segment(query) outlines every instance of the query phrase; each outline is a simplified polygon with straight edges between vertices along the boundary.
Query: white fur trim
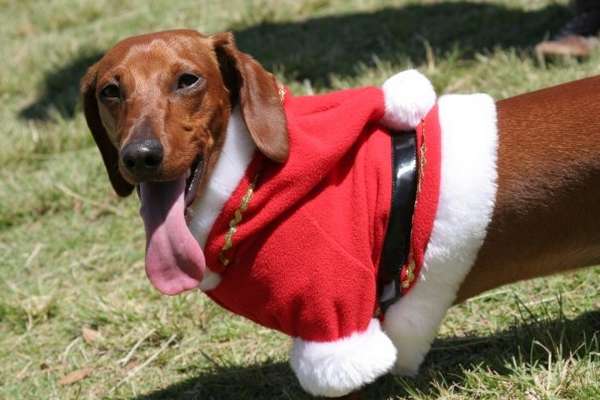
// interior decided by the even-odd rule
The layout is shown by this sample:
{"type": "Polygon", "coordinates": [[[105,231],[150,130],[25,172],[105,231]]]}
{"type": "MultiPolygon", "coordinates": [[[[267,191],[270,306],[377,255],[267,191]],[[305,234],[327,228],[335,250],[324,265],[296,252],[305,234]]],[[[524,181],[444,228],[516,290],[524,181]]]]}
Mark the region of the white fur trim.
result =
{"type": "Polygon", "coordinates": [[[386,80],[382,86],[384,94],[385,108],[385,113],[381,123],[389,128],[393,129],[402,130],[413,129],[434,105],[436,100],[436,96],[435,91],[430,81],[422,74],[416,70],[406,70],[395,75],[386,80]]]}
{"type": "Polygon", "coordinates": [[[204,273],[203,278],[197,287],[202,291],[206,291],[215,289],[221,281],[221,275],[213,271],[206,267],[204,273]]]}
{"type": "MultiPolygon", "coordinates": [[[[225,203],[236,189],[253,157],[256,147],[252,140],[238,107],[232,110],[228,124],[223,148],[203,195],[191,205],[189,227],[192,233],[203,249],[210,231],[225,203]]],[[[203,291],[215,289],[220,282],[220,275],[207,269],[199,287],[203,291]]]]}
{"type": "Polygon", "coordinates": [[[439,204],[430,241],[425,254],[424,265],[419,280],[408,294],[390,307],[385,314],[384,329],[396,346],[398,353],[394,372],[405,375],[416,374],[436,335],[442,320],[455,298],[458,288],[473,264],[485,237],[487,227],[491,219],[496,197],[497,181],[496,163],[497,157],[497,135],[495,103],[491,97],[483,94],[469,95],[449,95],[441,97],[439,103],[439,114],[442,131],[441,146],[442,161],[439,204]]]}
{"type": "Polygon", "coordinates": [[[373,381],[390,370],[394,363],[396,356],[396,351],[391,341],[381,329],[379,320],[373,318],[365,332],[354,333],[350,336],[333,342],[320,342],[306,341],[295,337],[290,356],[290,364],[297,376],[302,387],[308,392],[315,396],[338,397],[349,393],[373,381]]]}

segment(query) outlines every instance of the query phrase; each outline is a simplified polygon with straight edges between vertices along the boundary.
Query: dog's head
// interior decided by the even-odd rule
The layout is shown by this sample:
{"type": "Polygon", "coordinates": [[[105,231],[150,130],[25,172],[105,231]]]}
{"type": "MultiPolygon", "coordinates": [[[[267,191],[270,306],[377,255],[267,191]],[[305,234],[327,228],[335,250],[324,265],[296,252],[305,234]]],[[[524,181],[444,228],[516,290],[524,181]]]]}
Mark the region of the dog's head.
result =
{"type": "Polygon", "coordinates": [[[192,182],[202,182],[216,162],[232,106],[239,104],[247,127],[259,150],[274,161],[284,161],[288,154],[288,146],[284,112],[279,99],[279,89],[275,78],[248,55],[238,50],[230,33],[221,33],[206,37],[192,30],[174,30],[132,37],[120,42],[106,53],[100,61],[91,67],[81,81],[81,90],[86,120],[101,153],[111,182],[116,192],[123,197],[130,194],[134,186],[142,182],[171,181],[183,176],[188,177],[188,189],[186,196],[194,196],[199,187],[190,187],[192,182]],[[199,179],[194,174],[201,174],[203,179],[199,179]]]}
{"type": "Polygon", "coordinates": [[[81,83],[81,91],[86,119],[104,161],[112,186],[119,195],[126,196],[138,185],[147,239],[146,272],[153,284],[163,293],[174,294],[198,286],[205,272],[205,263],[202,251],[186,226],[185,210],[203,188],[219,157],[232,107],[239,106],[243,119],[258,150],[274,161],[283,162],[288,158],[288,143],[285,117],[276,80],[253,59],[236,48],[232,35],[228,33],[205,36],[191,30],[174,30],[133,37],[124,40],[108,51],[102,59],[88,70],[81,83]]]}

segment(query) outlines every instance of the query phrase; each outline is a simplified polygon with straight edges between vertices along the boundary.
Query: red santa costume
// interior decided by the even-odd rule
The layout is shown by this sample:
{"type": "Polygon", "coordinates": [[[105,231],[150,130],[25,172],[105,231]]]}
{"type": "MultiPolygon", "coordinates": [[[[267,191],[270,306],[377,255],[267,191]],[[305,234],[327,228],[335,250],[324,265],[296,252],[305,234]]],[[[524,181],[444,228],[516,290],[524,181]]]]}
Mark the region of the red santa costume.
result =
{"type": "Polygon", "coordinates": [[[205,192],[190,209],[189,228],[204,252],[206,264],[199,287],[224,308],[294,337],[290,363],[304,389],[317,396],[342,396],[392,370],[415,374],[459,285],[473,263],[491,216],[495,194],[496,127],[494,103],[488,96],[444,96],[437,105],[430,82],[416,71],[407,71],[390,78],[381,89],[373,87],[345,90],[324,95],[296,97],[286,94],[284,102],[290,149],[289,159],[283,164],[272,162],[256,151],[238,110],[234,110],[227,131],[224,148],[205,192]],[[410,267],[402,270],[403,297],[386,310],[382,325],[374,315],[378,304],[377,272],[391,207],[392,158],[390,128],[396,131],[416,128],[419,183],[411,240],[410,267]],[[472,146],[477,146],[476,155],[469,154],[472,146]]]}

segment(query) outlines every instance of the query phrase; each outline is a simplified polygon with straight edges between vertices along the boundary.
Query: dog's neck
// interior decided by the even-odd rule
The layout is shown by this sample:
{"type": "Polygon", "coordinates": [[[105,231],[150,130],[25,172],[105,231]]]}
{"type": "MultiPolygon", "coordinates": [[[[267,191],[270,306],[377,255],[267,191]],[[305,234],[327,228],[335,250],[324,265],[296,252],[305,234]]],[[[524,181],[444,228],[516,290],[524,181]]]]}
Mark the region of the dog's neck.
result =
{"type": "Polygon", "coordinates": [[[256,147],[250,136],[239,107],[235,107],[232,112],[227,125],[224,144],[214,169],[210,176],[203,192],[190,207],[190,217],[188,223],[190,230],[201,246],[204,247],[213,224],[220,213],[224,205],[238,185],[253,157],[256,147]]]}

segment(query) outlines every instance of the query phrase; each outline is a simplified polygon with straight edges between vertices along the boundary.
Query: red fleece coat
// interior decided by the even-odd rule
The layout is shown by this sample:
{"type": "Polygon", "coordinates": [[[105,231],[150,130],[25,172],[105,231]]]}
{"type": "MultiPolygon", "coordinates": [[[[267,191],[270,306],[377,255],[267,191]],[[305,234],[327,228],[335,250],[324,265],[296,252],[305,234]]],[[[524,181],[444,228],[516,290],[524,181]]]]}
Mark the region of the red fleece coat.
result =
{"type": "Polygon", "coordinates": [[[244,177],[218,217],[209,235],[204,251],[208,267],[222,276],[221,284],[206,293],[223,307],[263,325],[306,340],[323,342],[336,340],[366,329],[377,307],[377,270],[390,211],[391,197],[391,135],[378,124],[384,113],[384,97],[380,88],[369,87],[341,91],[318,96],[293,97],[287,94],[284,105],[286,114],[290,149],[289,159],[283,164],[276,164],[257,152],[244,177]]]}

